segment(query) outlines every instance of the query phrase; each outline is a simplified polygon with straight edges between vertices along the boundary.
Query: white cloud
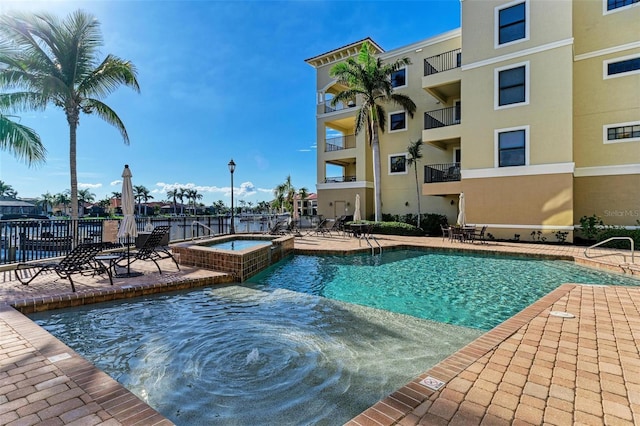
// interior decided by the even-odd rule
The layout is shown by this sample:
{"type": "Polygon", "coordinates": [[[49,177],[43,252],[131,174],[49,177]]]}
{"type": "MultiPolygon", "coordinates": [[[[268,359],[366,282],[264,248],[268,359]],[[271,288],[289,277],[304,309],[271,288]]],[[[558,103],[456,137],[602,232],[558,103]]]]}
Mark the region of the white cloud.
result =
{"type": "Polygon", "coordinates": [[[122,184],[122,180],[115,180],[110,183],[110,186],[115,186],[120,185],[122,184]]]}
{"type": "MultiPolygon", "coordinates": [[[[226,197],[230,197],[231,193],[230,187],[204,186],[197,185],[193,183],[185,183],[187,184],[175,183],[170,184],[162,182],[156,182],[156,188],[151,191],[153,193],[161,193],[165,194],[169,191],[181,188],[198,190],[197,191],[202,194],[220,194],[226,197]]],[[[249,197],[259,192],[264,193],[273,193],[273,188],[256,188],[252,182],[247,181],[240,184],[240,187],[234,187],[234,196],[242,197],[249,197]]]]}
{"type": "Polygon", "coordinates": [[[78,188],[83,189],[95,189],[103,187],[101,183],[94,184],[84,183],[78,183],[78,188]]]}

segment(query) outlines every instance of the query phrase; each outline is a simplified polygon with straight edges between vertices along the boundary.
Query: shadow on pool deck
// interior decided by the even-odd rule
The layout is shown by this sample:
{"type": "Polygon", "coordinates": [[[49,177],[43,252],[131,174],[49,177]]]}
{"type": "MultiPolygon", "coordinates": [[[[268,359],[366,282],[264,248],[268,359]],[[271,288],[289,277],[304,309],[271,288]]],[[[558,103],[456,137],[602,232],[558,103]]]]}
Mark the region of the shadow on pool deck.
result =
{"type": "MultiPolygon", "coordinates": [[[[352,425],[479,424],[533,424],[603,423],[640,424],[640,288],[608,286],[567,285],[562,286],[464,348],[351,421],[352,425]],[[438,391],[432,391],[419,382],[428,376],[443,380],[446,384],[438,391]],[[550,311],[569,311],[576,317],[567,319],[548,315],[550,311]]],[[[139,278],[114,278],[114,287],[103,277],[80,277],[75,281],[78,292],[72,294],[68,280],[46,273],[27,286],[20,285],[10,271],[1,271],[0,300],[0,424],[32,424],[49,421],[65,424],[172,424],[109,377],[13,308],[29,311],[50,309],[228,282],[233,280],[226,274],[181,266],[181,272],[168,260],[162,262],[163,274],[159,274],[152,262],[136,263],[134,269],[145,273],[139,278]]],[[[573,259],[577,262],[619,272],[625,271],[640,275],[640,260],[630,266],[628,257],[613,254],[593,260],[585,258],[582,247],[514,243],[462,244],[436,238],[380,236],[378,240],[383,248],[415,246],[445,250],[464,250],[573,259]]],[[[354,238],[334,236],[296,238],[296,253],[332,253],[369,252],[367,244],[354,238]]],[[[599,249],[598,254],[613,252],[599,249]]]]}

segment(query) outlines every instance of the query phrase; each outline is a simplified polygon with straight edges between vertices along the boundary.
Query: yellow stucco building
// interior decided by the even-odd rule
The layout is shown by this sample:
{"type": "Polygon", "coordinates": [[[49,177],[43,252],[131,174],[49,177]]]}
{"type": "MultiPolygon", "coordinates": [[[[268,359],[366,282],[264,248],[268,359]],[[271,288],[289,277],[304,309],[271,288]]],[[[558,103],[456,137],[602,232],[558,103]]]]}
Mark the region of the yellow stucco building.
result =
{"type": "Polygon", "coordinates": [[[554,232],[567,232],[569,242],[582,216],[599,215],[607,225],[638,226],[640,218],[640,3],[636,0],[584,0],[562,1],[528,0],[461,0],[461,28],[386,52],[371,39],[361,40],[306,60],[317,72],[317,175],[318,213],[330,218],[353,213],[355,194],[360,195],[363,218],[374,216],[372,153],[363,133],[354,136],[354,119],[360,100],[331,107],[330,99],[343,89],[328,73],[334,64],[356,55],[366,40],[383,62],[408,57],[412,63],[392,76],[395,91],[409,95],[418,107],[413,119],[394,105],[387,105],[387,127],[380,135],[382,213],[416,214],[417,196],[414,168],[407,165],[407,146],[420,137],[424,143],[418,169],[421,212],[445,214],[451,223],[456,223],[458,195],[465,193],[467,223],[486,225],[495,238],[514,238],[516,233],[524,240],[545,236],[548,241],[555,241],[554,232]]]}

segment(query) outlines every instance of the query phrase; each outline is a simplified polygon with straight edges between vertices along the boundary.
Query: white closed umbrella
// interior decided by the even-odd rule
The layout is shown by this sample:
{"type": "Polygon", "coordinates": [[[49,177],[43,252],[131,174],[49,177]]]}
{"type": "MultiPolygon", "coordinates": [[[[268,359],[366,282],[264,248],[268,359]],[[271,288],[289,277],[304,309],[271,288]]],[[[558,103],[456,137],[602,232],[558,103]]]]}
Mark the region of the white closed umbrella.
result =
{"type": "Polygon", "coordinates": [[[130,271],[130,259],[129,254],[130,242],[130,238],[138,235],[134,213],[135,211],[135,205],[132,182],[132,173],[127,164],[122,174],[123,181],[122,188],[121,200],[123,216],[123,220],[121,221],[117,236],[119,239],[126,238],[127,240],[127,274],[124,276],[135,276],[139,274],[132,275],[130,271]]]}
{"type": "Polygon", "coordinates": [[[359,194],[356,194],[355,203],[355,208],[353,217],[353,221],[360,221],[361,219],[360,199],[360,198],[359,194]]]}
{"type": "Polygon", "coordinates": [[[458,205],[459,211],[457,219],[457,224],[460,226],[465,226],[466,222],[465,205],[465,200],[464,193],[461,193],[459,197],[459,203],[458,205]]]}

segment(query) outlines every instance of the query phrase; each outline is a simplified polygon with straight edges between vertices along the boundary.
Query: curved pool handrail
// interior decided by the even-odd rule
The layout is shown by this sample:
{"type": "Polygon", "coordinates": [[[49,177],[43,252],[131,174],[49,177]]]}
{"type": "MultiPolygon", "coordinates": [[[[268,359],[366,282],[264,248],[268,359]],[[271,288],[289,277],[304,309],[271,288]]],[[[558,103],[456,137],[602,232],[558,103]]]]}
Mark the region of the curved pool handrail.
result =
{"type": "Polygon", "coordinates": [[[589,250],[613,240],[629,240],[631,247],[631,263],[634,264],[634,240],[630,237],[611,237],[599,242],[588,247],[584,250],[584,256],[587,258],[592,258],[609,256],[614,255],[622,255],[626,263],[626,253],[621,252],[617,252],[602,254],[601,255],[589,256],[588,251],[589,250]]]}

